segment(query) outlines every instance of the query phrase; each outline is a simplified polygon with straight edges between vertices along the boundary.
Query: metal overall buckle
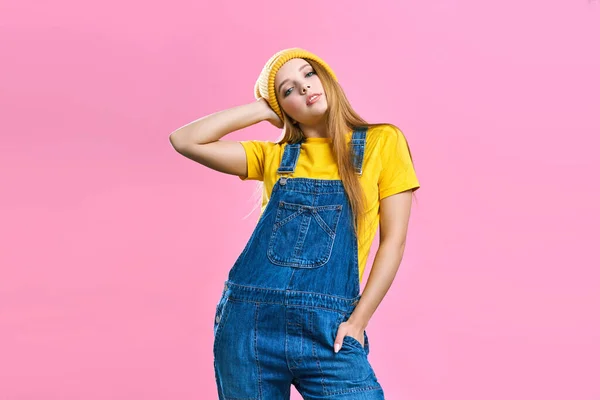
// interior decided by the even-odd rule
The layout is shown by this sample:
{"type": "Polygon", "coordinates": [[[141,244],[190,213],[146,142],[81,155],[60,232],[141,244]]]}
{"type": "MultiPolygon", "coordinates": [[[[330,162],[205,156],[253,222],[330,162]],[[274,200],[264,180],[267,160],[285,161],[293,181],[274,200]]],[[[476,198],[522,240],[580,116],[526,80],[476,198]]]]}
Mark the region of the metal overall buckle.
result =
{"type": "Polygon", "coordinates": [[[279,180],[279,182],[281,185],[285,185],[287,183],[287,179],[289,178],[291,174],[287,173],[289,174],[280,174],[281,176],[279,180]]]}

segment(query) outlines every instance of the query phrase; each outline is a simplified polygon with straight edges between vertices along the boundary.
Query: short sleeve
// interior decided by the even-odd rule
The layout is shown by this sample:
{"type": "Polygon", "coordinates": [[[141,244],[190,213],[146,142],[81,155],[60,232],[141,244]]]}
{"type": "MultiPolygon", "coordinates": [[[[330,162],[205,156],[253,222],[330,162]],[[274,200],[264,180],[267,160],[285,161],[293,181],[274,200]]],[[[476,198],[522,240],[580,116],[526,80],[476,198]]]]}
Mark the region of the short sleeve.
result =
{"type": "Polygon", "coordinates": [[[398,193],[411,189],[416,190],[420,187],[413,164],[408,143],[403,133],[397,128],[393,126],[388,126],[382,134],[379,147],[382,166],[378,182],[380,199],[398,193]]]}
{"type": "Polygon", "coordinates": [[[239,176],[240,180],[255,180],[264,181],[264,168],[266,155],[269,148],[270,143],[266,141],[252,140],[240,141],[246,153],[247,177],[239,176]]]}

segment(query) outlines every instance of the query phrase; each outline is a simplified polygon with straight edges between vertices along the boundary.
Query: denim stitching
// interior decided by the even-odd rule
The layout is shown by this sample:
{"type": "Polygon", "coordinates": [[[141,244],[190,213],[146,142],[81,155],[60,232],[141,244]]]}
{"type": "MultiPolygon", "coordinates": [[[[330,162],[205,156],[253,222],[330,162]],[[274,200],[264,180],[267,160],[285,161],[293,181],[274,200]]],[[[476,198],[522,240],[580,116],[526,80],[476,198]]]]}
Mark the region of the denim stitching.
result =
{"type": "MultiPolygon", "coordinates": [[[[312,352],[319,371],[321,375],[321,382],[323,390],[324,393],[328,392],[327,391],[325,384],[325,375],[321,367],[320,361],[317,354],[316,349],[316,344],[314,338],[312,341],[312,352]]],[[[314,323],[314,312],[311,312],[310,322],[311,330],[312,332],[312,326],[314,323]]],[[[311,337],[315,337],[313,336],[311,335],[311,337]]]]}
{"type": "Polygon", "coordinates": [[[303,210],[299,210],[297,211],[285,218],[280,220],[281,208],[278,208],[278,210],[276,216],[276,221],[273,225],[273,231],[277,231],[277,230],[288,222],[305,212],[303,210]]]}
{"type": "Polygon", "coordinates": [[[258,319],[259,303],[255,303],[255,308],[254,341],[254,346],[255,358],[258,374],[258,387],[259,399],[263,399],[262,392],[262,380],[261,369],[258,354],[258,319]]]}
{"type": "MultiPolygon", "coordinates": [[[[330,297],[337,298],[344,301],[356,300],[360,299],[360,296],[356,296],[351,298],[342,297],[334,295],[328,295],[330,294],[324,295],[323,293],[315,292],[302,291],[298,290],[293,290],[294,292],[301,293],[310,294],[316,297],[330,297]]],[[[267,288],[257,287],[235,283],[229,283],[237,286],[244,287],[250,289],[260,289],[260,291],[273,292],[287,292],[287,289],[279,289],[267,288]]],[[[278,304],[277,302],[273,304],[278,304]]],[[[231,299],[231,296],[228,297],[231,299]]]]}
{"type": "MultiPolygon", "coordinates": [[[[314,210],[313,213],[314,216],[317,221],[326,232],[330,235],[332,239],[334,239],[336,234],[337,229],[337,225],[338,225],[341,213],[335,213],[338,215],[333,220],[332,226],[330,228],[327,224],[323,219],[318,213],[318,211],[314,210]]],[[[342,210],[343,206],[340,205],[335,208],[335,210],[342,210]]]]}

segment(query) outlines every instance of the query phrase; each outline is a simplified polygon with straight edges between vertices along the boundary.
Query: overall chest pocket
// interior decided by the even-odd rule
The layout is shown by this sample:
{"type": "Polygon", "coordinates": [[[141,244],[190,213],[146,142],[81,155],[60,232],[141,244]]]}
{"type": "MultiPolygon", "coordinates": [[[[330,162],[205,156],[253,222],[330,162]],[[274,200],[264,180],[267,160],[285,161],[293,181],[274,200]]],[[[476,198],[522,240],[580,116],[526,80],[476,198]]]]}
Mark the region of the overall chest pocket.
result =
{"type": "Polygon", "coordinates": [[[327,263],[331,255],[336,232],[343,207],[341,204],[312,206],[279,201],[276,216],[268,246],[267,255],[272,263],[283,266],[302,268],[315,268],[320,267],[327,263]]]}

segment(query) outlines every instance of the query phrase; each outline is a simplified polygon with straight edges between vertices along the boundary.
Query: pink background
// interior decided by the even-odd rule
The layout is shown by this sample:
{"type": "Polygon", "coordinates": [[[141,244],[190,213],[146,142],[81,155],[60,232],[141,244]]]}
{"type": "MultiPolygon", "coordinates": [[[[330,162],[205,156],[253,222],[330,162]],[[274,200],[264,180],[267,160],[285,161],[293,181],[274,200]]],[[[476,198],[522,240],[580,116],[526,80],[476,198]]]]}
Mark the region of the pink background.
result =
{"type": "MultiPolygon", "coordinates": [[[[228,271],[249,237],[259,213],[254,208],[254,183],[212,171],[177,154],[168,141],[169,132],[208,113],[253,101],[253,84],[268,56],[282,48],[300,46],[317,53],[332,65],[356,110],[371,122],[395,122],[409,138],[422,188],[413,209],[407,250],[395,282],[367,328],[371,344],[370,360],[389,400],[600,399],[600,262],[598,254],[600,147],[600,4],[599,0],[510,1],[439,0],[418,2],[371,1],[233,2],[176,1],[160,2],[7,2],[0,2],[0,186],[0,400],[47,400],[216,399],[211,342],[215,307],[228,271]]],[[[227,139],[276,139],[280,132],[266,122],[232,134],[227,139]]]]}

